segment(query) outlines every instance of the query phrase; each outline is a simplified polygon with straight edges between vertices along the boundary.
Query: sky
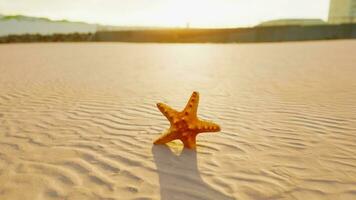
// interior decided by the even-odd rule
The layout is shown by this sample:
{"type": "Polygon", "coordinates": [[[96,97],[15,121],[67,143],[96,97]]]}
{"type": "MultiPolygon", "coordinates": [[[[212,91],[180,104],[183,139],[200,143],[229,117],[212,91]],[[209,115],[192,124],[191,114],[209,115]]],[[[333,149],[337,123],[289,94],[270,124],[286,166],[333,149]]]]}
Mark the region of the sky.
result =
{"type": "Polygon", "coordinates": [[[191,27],[236,27],[253,26],[261,22],[273,19],[286,18],[318,18],[326,20],[328,15],[329,4],[329,0],[0,0],[0,14],[11,15],[18,14],[41,17],[45,17],[56,20],[64,19],[76,21],[83,21],[93,23],[98,23],[108,25],[139,26],[157,26],[184,27],[188,22],[191,27]]]}

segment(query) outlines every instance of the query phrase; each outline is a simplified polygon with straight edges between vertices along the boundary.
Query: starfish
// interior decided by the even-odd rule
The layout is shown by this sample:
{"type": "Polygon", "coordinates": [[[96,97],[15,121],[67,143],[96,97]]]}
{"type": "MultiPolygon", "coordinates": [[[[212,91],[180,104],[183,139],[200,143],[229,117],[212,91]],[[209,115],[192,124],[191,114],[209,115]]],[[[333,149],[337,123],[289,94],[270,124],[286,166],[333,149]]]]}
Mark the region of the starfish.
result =
{"type": "Polygon", "coordinates": [[[183,111],[179,112],[168,106],[162,103],[158,103],[157,106],[164,116],[169,120],[170,124],[170,128],[166,130],[164,134],[156,140],[155,139],[154,144],[164,144],[177,139],[181,140],[186,148],[192,149],[196,149],[196,137],[199,133],[206,132],[217,132],[221,130],[219,125],[209,121],[203,120],[198,119],[197,115],[197,111],[199,100],[199,92],[193,92],[186,106],[183,111]]]}

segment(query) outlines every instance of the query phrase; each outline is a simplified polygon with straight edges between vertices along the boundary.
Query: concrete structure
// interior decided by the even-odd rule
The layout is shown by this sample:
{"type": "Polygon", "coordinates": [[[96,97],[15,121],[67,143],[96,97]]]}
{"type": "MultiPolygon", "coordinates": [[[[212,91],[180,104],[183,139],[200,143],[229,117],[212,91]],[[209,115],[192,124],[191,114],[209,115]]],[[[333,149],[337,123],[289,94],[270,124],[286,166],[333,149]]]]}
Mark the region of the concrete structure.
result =
{"type": "Polygon", "coordinates": [[[356,0],[330,0],[329,20],[329,23],[349,23],[356,22],[356,0]]]}

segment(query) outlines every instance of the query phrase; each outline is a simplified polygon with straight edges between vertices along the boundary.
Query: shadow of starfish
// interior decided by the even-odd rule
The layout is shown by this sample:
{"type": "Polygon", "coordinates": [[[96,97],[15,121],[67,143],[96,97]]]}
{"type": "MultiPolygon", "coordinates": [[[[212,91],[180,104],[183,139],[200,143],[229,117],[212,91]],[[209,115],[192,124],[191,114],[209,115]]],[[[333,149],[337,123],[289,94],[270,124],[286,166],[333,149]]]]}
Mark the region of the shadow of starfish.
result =
{"type": "Polygon", "coordinates": [[[206,200],[209,199],[229,200],[234,198],[229,197],[222,193],[214,189],[202,180],[197,165],[197,155],[196,151],[183,148],[181,154],[177,156],[175,153],[173,153],[169,147],[161,145],[157,146],[155,145],[152,149],[153,154],[159,177],[161,200],[178,200],[185,199],[183,200],[202,199],[206,200]]]}

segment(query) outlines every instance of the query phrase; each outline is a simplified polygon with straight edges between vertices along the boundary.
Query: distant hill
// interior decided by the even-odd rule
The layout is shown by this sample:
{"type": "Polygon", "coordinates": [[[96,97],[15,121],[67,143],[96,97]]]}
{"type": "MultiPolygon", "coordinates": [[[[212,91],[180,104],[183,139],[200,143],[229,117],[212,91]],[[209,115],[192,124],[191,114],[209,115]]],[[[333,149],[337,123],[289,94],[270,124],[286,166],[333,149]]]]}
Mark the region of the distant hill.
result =
{"type": "Polygon", "coordinates": [[[280,26],[297,25],[303,26],[308,25],[320,25],[325,24],[327,23],[320,19],[275,19],[277,20],[272,20],[263,22],[258,25],[259,26],[280,26]]]}
{"type": "Polygon", "coordinates": [[[80,22],[73,22],[65,20],[52,20],[45,18],[32,17],[20,15],[14,15],[8,16],[0,14],[0,36],[4,36],[12,34],[27,34],[25,33],[34,34],[43,34],[66,33],[93,33],[97,30],[98,24],[91,24],[80,22]]]}
{"type": "Polygon", "coordinates": [[[162,27],[129,26],[112,26],[96,24],[91,24],[83,22],[76,22],[64,20],[51,20],[47,18],[34,17],[21,15],[0,15],[0,36],[14,35],[29,34],[40,34],[44,35],[55,34],[85,33],[94,33],[97,31],[106,31],[139,30],[143,30],[166,29],[162,27]]]}

